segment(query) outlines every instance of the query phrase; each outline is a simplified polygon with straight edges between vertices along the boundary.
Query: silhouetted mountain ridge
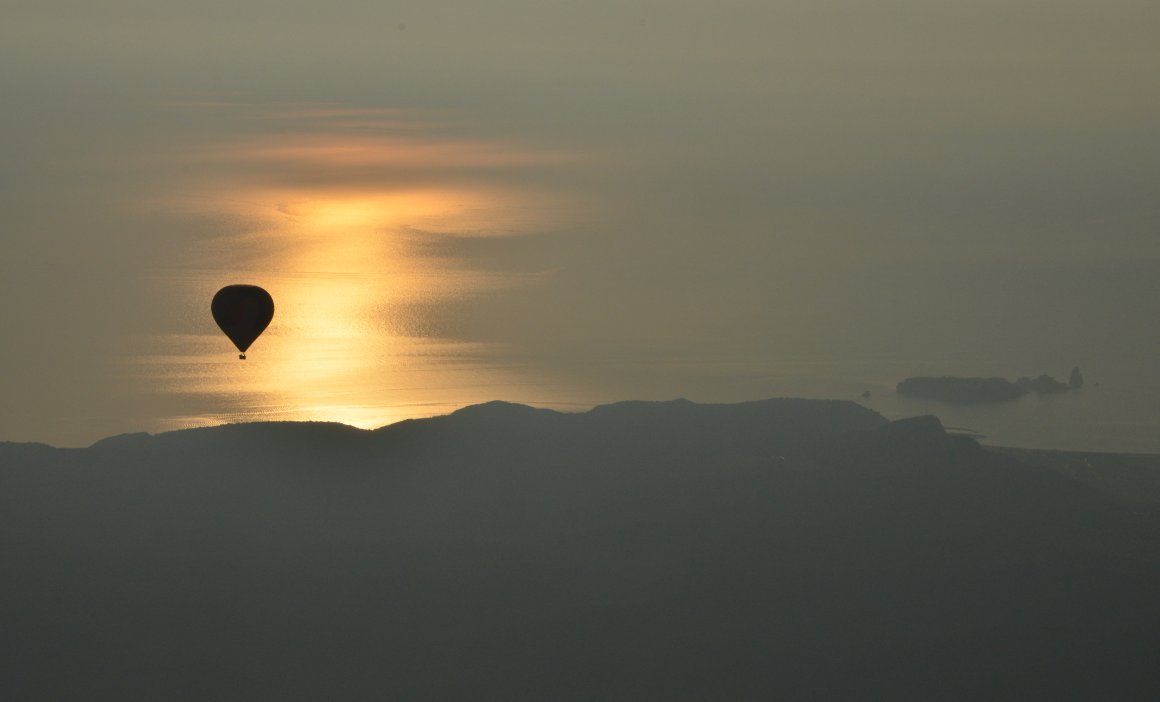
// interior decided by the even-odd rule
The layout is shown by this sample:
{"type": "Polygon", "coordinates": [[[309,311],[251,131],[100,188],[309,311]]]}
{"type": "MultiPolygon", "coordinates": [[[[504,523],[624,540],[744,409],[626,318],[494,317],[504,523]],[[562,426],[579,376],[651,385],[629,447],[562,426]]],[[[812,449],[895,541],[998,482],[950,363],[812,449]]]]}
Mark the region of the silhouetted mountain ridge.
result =
{"type": "Polygon", "coordinates": [[[603,444],[614,438],[620,442],[641,440],[659,434],[687,434],[687,438],[717,443],[753,440],[782,447],[840,433],[883,425],[888,422],[876,413],[854,402],[779,398],[734,404],[698,404],[682,398],[674,401],[630,401],[601,405],[583,413],[566,413],[509,402],[495,401],[465,407],[445,416],[399,422],[369,431],[334,422],[251,422],[192,428],[154,434],[142,432],[117,435],[97,441],[88,449],[100,452],[188,447],[203,453],[218,450],[260,450],[264,445],[280,452],[303,449],[313,453],[342,446],[347,449],[370,444],[381,449],[393,442],[434,435],[447,431],[472,432],[510,438],[518,434],[537,439],[539,431],[568,430],[603,444]]]}
{"type": "Polygon", "coordinates": [[[6,662],[0,698],[13,700],[106,699],[452,700],[893,699],[1155,699],[1160,689],[1154,658],[1160,639],[1160,519],[1054,470],[1036,467],[946,432],[934,416],[890,422],[855,403],[779,399],[729,405],[629,402],[572,414],[495,402],[369,431],[328,423],[250,424],[111,438],[86,450],[0,445],[0,647],[6,662]]]}

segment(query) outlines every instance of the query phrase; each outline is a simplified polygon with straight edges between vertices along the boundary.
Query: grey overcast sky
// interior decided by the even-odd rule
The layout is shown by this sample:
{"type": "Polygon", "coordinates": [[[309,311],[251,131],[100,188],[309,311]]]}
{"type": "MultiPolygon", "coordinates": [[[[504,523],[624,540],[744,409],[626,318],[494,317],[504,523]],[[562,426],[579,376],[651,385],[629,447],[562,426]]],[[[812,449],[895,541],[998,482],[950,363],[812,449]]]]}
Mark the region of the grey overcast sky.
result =
{"type": "Polygon", "coordinates": [[[1064,374],[1077,362],[1109,383],[1160,391],[1160,3],[1138,0],[635,2],[319,2],[238,0],[65,2],[8,0],[0,10],[0,375],[0,439],[80,445],[110,434],[248,419],[331,419],[370,426],[495,397],[567,407],[641,396],[737,401],[788,392],[827,394],[825,374],[878,389],[910,374],[1064,374]],[[234,281],[264,284],[279,304],[274,324],[243,368],[207,317],[209,295],[234,281]]]}

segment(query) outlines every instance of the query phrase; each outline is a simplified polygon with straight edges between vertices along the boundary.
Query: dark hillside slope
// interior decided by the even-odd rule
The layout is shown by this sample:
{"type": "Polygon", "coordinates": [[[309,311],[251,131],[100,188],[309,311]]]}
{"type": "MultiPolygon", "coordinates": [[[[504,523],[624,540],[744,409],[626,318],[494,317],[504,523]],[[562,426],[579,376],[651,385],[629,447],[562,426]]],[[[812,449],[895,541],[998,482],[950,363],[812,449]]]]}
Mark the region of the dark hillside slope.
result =
{"type": "Polygon", "coordinates": [[[1160,455],[1075,452],[1006,448],[996,448],[989,449],[1031,465],[1052,469],[1093,487],[1105,494],[1132,505],[1139,511],[1160,511],[1160,455]]]}
{"type": "Polygon", "coordinates": [[[947,433],[933,417],[891,423],[852,403],[773,400],[748,404],[622,403],[571,415],[496,402],[366,433],[337,425],[243,425],[119,439],[74,452],[0,444],[0,700],[404,700],[1155,699],[1160,695],[1160,554],[1155,520],[1055,471],[1034,467],[947,433]]]}

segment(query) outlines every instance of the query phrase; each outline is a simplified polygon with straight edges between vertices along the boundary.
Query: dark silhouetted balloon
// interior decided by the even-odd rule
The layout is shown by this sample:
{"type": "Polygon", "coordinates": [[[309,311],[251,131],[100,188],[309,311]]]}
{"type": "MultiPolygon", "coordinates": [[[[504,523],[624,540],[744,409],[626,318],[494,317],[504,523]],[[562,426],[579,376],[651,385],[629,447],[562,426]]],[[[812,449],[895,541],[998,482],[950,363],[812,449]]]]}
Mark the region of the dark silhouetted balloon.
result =
{"type": "Polygon", "coordinates": [[[211,304],[211,310],[214,320],[225,334],[235,345],[241,353],[239,358],[244,360],[246,351],[268,326],[274,314],[274,303],[268,292],[258,286],[248,285],[229,285],[216,292],[211,304]]]}

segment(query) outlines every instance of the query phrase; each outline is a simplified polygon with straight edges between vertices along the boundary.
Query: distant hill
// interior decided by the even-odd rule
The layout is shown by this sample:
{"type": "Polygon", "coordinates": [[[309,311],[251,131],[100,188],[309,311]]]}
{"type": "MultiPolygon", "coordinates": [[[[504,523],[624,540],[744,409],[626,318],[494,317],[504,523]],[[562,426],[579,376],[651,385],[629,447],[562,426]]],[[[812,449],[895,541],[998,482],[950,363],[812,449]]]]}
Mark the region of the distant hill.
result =
{"type": "Polygon", "coordinates": [[[628,402],[572,415],[499,402],[369,431],[325,423],[250,424],[111,438],[83,450],[0,443],[0,700],[740,700],[799,699],[828,700],[1150,700],[1160,698],[1160,515],[1051,466],[948,434],[933,416],[892,422],[852,402],[769,400],[731,405],[628,402]]]}

